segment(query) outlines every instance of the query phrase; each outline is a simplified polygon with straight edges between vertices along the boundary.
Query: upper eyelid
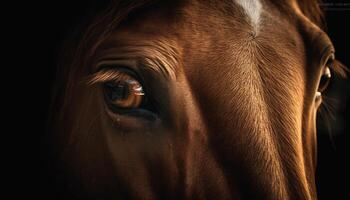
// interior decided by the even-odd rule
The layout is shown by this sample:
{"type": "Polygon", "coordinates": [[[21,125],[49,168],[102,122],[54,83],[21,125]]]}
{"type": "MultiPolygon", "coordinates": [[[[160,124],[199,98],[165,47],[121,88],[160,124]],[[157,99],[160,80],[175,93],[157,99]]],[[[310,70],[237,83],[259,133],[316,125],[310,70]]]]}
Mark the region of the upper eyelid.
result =
{"type": "Polygon", "coordinates": [[[163,42],[154,42],[156,43],[149,44],[147,43],[143,45],[127,45],[116,48],[109,48],[99,52],[95,57],[95,62],[96,64],[92,67],[92,71],[97,71],[101,63],[113,63],[111,64],[127,63],[124,65],[130,66],[137,71],[137,68],[144,68],[148,70],[151,70],[164,77],[168,79],[176,79],[175,67],[179,66],[179,62],[178,53],[175,47],[169,47],[163,42]]]}
{"type": "Polygon", "coordinates": [[[335,53],[334,46],[331,44],[330,44],[326,46],[321,53],[321,61],[320,63],[322,67],[330,63],[334,62],[335,58],[335,53]]]}
{"type": "Polygon", "coordinates": [[[327,34],[325,32],[321,31],[314,37],[314,38],[312,43],[314,48],[318,49],[320,58],[321,59],[319,64],[322,66],[326,65],[329,60],[333,60],[335,59],[334,57],[335,49],[333,44],[331,40],[327,34]]]}
{"type": "Polygon", "coordinates": [[[131,77],[129,75],[117,70],[113,69],[103,69],[95,73],[87,78],[87,83],[88,85],[92,85],[100,83],[104,83],[110,81],[118,80],[119,79],[123,79],[127,77],[131,77]]]}
{"type": "Polygon", "coordinates": [[[95,73],[99,71],[106,66],[125,66],[134,69],[138,66],[138,61],[134,59],[125,59],[107,58],[106,60],[106,58],[102,60],[97,62],[97,64],[95,64],[93,68],[93,72],[95,73]]]}
{"type": "MultiPolygon", "coordinates": [[[[100,83],[104,83],[110,81],[114,81],[120,79],[125,78],[125,76],[132,77],[132,75],[122,72],[121,68],[126,69],[130,69],[130,71],[136,71],[138,65],[136,60],[132,59],[122,59],[110,58],[106,58],[104,59],[96,62],[93,66],[92,74],[88,76],[85,80],[88,85],[92,85],[100,83]]],[[[134,77],[132,78],[136,78],[138,77],[134,77]]]]}
{"type": "Polygon", "coordinates": [[[326,54],[331,55],[335,53],[335,51],[334,47],[332,43],[325,45],[323,45],[324,47],[322,51],[321,50],[321,55],[324,56],[326,54]]]}

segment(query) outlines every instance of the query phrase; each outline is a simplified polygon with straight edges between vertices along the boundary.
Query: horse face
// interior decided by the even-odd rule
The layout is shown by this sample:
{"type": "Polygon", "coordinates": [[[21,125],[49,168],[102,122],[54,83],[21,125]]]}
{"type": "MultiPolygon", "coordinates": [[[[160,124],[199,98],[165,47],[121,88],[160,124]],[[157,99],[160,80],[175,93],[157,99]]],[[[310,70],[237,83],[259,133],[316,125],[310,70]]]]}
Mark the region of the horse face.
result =
{"type": "Polygon", "coordinates": [[[227,2],[201,2],[189,1],[172,6],[160,5],[145,8],[121,23],[99,42],[95,41],[88,59],[68,72],[63,104],[57,127],[57,141],[68,177],[87,195],[102,198],[114,197],[151,199],[156,198],[178,199],[185,198],[210,198],[221,199],[244,198],[291,199],[312,199],[316,197],[314,180],[315,162],[315,114],[320,103],[319,82],[326,69],[325,65],[333,52],[329,38],[308,17],[296,2],[238,1],[227,2]]]}

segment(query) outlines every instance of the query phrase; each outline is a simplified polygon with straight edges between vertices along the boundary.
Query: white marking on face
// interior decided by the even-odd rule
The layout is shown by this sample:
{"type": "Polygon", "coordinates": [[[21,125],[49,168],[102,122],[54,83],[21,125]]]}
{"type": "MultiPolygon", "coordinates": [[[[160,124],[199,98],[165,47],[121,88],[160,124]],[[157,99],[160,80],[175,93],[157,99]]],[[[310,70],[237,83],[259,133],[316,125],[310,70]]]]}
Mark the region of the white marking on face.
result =
{"type": "Polygon", "coordinates": [[[244,10],[250,19],[250,22],[253,27],[255,32],[257,33],[259,28],[260,18],[262,10],[262,6],[260,0],[235,0],[244,10]]]}

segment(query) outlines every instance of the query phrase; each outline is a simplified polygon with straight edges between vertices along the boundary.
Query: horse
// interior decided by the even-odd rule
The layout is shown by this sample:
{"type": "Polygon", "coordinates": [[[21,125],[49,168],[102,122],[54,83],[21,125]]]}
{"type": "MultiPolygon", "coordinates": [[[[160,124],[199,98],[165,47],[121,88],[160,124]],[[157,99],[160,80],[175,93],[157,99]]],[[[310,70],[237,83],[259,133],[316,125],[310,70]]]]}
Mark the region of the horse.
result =
{"type": "Polygon", "coordinates": [[[308,0],[180,0],[168,1],[148,0],[114,1],[82,28],[78,38],[74,38],[67,47],[58,70],[53,104],[52,133],[51,137],[53,150],[58,167],[62,172],[58,178],[68,186],[71,196],[80,199],[317,199],[315,176],[317,147],[315,126],[317,111],[322,103],[322,96],[334,72],[342,71],[334,57],[334,46],[324,30],[323,15],[316,1],[308,0]]]}

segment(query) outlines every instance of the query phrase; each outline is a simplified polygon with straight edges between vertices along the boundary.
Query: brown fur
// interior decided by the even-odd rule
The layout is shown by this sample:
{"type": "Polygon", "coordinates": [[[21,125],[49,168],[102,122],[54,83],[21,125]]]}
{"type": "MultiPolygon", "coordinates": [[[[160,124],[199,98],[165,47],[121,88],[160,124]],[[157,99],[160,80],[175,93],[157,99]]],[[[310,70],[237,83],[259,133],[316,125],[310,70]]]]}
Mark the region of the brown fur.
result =
{"type": "Polygon", "coordinates": [[[316,199],[315,179],[316,152],[315,117],[319,104],[314,99],[322,68],[330,54],[334,51],[328,38],[322,30],[321,12],[314,1],[262,1],[264,9],[259,34],[254,33],[246,19],[243,10],[231,1],[204,1],[186,0],[173,2],[149,1],[116,1],[95,19],[87,29],[72,55],[64,65],[60,74],[55,107],[57,111],[54,121],[54,144],[60,161],[74,192],[83,198],[106,199],[118,198],[137,199],[316,199]],[[150,77],[149,82],[161,112],[158,123],[150,123],[141,119],[132,119],[121,115],[115,116],[106,108],[101,89],[96,83],[103,81],[109,74],[96,74],[99,64],[116,60],[150,77]]]}

